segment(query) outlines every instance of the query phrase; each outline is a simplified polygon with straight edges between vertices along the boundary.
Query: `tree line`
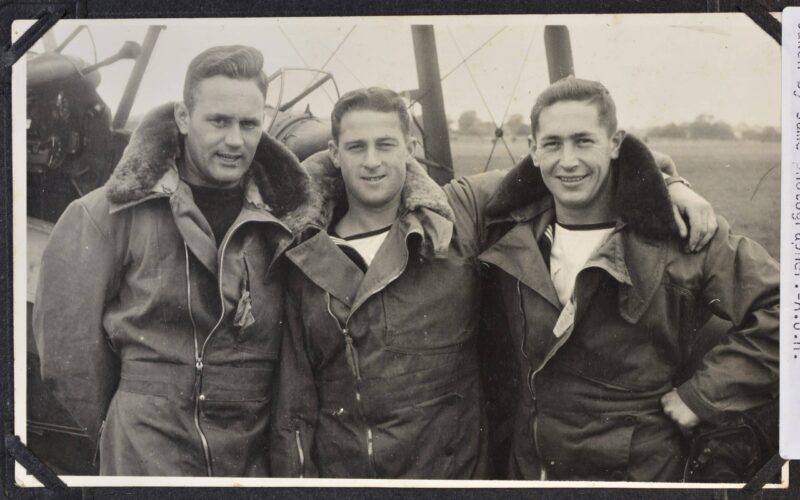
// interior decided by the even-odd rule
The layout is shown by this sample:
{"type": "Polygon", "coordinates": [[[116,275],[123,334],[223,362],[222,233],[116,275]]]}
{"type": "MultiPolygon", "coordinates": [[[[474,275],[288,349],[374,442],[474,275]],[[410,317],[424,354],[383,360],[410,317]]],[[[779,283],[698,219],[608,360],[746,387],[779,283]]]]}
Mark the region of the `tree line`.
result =
{"type": "MultiPolygon", "coordinates": [[[[650,127],[644,130],[645,135],[650,138],[686,139],[691,140],[709,139],[718,140],[746,140],[766,142],[780,142],[780,132],[776,127],[768,126],[763,128],[745,127],[740,126],[738,132],[729,124],[723,121],[715,120],[713,116],[708,114],[700,114],[691,122],[677,124],[672,122],[666,125],[650,127]]],[[[474,136],[495,136],[495,126],[492,122],[480,120],[476,111],[469,110],[462,113],[457,120],[458,132],[463,135],[474,136]]],[[[530,124],[522,114],[512,114],[502,126],[503,135],[520,136],[526,136],[530,134],[530,124]]]]}

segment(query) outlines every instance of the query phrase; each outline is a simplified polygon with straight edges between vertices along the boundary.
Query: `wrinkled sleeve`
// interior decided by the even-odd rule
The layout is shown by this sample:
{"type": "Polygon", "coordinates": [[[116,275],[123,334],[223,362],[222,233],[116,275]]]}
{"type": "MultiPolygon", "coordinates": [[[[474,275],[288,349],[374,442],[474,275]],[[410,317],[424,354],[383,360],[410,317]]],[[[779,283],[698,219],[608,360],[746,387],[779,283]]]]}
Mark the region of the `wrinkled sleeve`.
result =
{"type": "Polygon", "coordinates": [[[103,324],[104,306],[116,295],[120,265],[114,248],[105,229],[100,227],[79,200],[69,206],[54,227],[43,254],[32,323],[44,384],[86,432],[95,445],[111,399],[117,387],[119,376],[119,362],[109,343],[103,324]]]}
{"type": "Polygon", "coordinates": [[[508,170],[496,170],[480,174],[458,178],[443,187],[449,203],[454,212],[456,233],[463,242],[473,244],[476,255],[485,248],[485,210],[499,183],[508,170]]]}
{"type": "Polygon", "coordinates": [[[271,470],[274,477],[318,477],[318,472],[312,458],[312,452],[317,419],[318,403],[313,373],[305,345],[305,333],[300,305],[290,290],[285,293],[286,303],[286,320],[281,353],[278,398],[276,404],[276,420],[272,430],[270,453],[271,470]]]}
{"type": "Polygon", "coordinates": [[[748,238],[731,234],[729,224],[721,217],[719,229],[709,245],[704,261],[702,299],[714,314],[732,322],[732,326],[725,339],[706,354],[700,367],[689,380],[678,388],[680,398],[702,419],[707,420],[724,411],[744,411],[772,400],[778,389],[779,333],[779,269],[777,264],[761,246],[748,238]]]}

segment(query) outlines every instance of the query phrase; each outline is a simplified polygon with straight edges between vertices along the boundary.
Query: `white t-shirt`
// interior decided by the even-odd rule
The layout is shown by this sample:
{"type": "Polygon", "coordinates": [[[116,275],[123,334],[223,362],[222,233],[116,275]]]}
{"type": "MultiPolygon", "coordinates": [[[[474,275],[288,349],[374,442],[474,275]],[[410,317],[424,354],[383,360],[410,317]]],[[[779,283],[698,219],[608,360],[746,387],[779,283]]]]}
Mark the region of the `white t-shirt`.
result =
{"type": "Polygon", "coordinates": [[[391,225],[384,228],[364,233],[357,234],[342,238],[332,234],[331,237],[336,244],[346,246],[355,250],[363,259],[369,267],[377,252],[385,240],[391,227],[391,225]]]}
{"type": "Polygon", "coordinates": [[[550,257],[550,274],[560,302],[565,307],[570,300],[574,291],[576,276],[584,267],[589,258],[603,243],[614,230],[614,222],[606,224],[579,225],[562,225],[556,222],[550,257]]]}

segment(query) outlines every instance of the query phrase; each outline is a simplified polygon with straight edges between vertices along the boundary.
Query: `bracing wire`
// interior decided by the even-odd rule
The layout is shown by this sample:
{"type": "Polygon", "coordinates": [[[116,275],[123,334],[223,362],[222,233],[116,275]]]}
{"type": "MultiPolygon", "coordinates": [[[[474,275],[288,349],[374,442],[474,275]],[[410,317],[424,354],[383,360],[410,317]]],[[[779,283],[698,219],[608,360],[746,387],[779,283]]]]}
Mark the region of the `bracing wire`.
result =
{"type": "Polygon", "coordinates": [[[777,164],[768,169],[760,178],[751,194],[750,198],[748,199],[752,200],[758,191],[765,178],[773,171],[778,167],[780,167],[780,164],[777,164]]]}
{"type": "MultiPolygon", "coordinates": [[[[490,163],[497,144],[498,140],[502,142],[511,160],[512,164],[515,163],[515,159],[508,145],[503,137],[501,125],[498,124],[484,95],[480,88],[476,78],[467,62],[459,45],[453,34],[451,29],[448,28],[448,32],[466,69],[471,79],[496,130],[492,148],[483,171],[487,170],[490,163]]],[[[513,101],[513,92],[511,98],[513,101]]],[[[516,92],[516,84],[514,89],[516,92]]],[[[520,76],[522,71],[520,69],[520,76]]]]}
{"type": "MultiPolygon", "coordinates": [[[[448,27],[448,33],[453,42],[462,61],[459,65],[464,65],[482,101],[484,106],[490,117],[495,128],[495,138],[485,166],[484,171],[488,169],[498,141],[501,141],[513,165],[516,160],[503,134],[502,125],[506,119],[512,103],[516,94],[524,69],[527,64],[534,39],[532,36],[529,43],[522,63],[519,69],[515,83],[499,124],[493,114],[472,70],[467,62],[460,47],[451,30],[448,27]]],[[[476,52],[477,51],[473,51],[470,56],[476,52]]]]}
{"type": "MultiPolygon", "coordinates": [[[[478,52],[482,49],[507,28],[508,27],[503,27],[485,41],[465,58],[441,77],[440,82],[444,81],[447,78],[463,65],[465,64],[467,60],[474,56],[478,52]]],[[[411,101],[408,107],[410,108],[418,102],[432,90],[432,86],[419,94],[417,98],[411,101]]]]}
{"type": "Polygon", "coordinates": [[[286,40],[287,42],[297,55],[305,66],[311,67],[307,61],[288,35],[285,31],[282,26],[279,26],[279,30],[286,40]]]}
{"type": "Polygon", "coordinates": [[[485,97],[469,65],[464,57],[461,49],[450,28],[448,26],[448,33],[453,42],[462,61],[475,88],[495,127],[497,129],[497,122],[485,97]]]}
{"type": "MultiPolygon", "coordinates": [[[[501,120],[501,127],[505,122],[512,103],[516,94],[524,69],[527,64],[532,46],[535,38],[532,36],[526,51],[525,56],[519,70],[516,80],[501,120]]],[[[498,137],[503,143],[513,165],[516,161],[503,135],[499,135],[498,137]]],[[[489,161],[484,170],[488,169],[489,161]]],[[[490,155],[490,161],[491,159],[491,153],[490,155]]]]}
{"type": "Polygon", "coordinates": [[[502,122],[504,123],[506,119],[512,103],[517,91],[524,69],[527,64],[529,57],[530,52],[535,38],[532,36],[528,46],[526,52],[525,56],[521,65],[511,94],[503,115],[502,122]]]}
{"type": "Polygon", "coordinates": [[[493,140],[495,141],[492,141],[492,147],[488,156],[487,159],[486,163],[483,170],[485,172],[487,171],[490,165],[493,154],[497,144],[497,140],[493,140]]]}
{"type": "MultiPolygon", "coordinates": [[[[329,56],[325,62],[319,70],[324,70],[327,66],[344,44],[356,28],[354,24],[336,47],[329,56]]],[[[310,87],[315,82],[319,75],[315,75],[307,85],[306,88],[310,87]]]]}
{"type": "MultiPolygon", "coordinates": [[[[284,30],[282,26],[279,26],[279,29],[282,34],[287,42],[297,55],[305,66],[310,68],[311,67],[307,61],[288,35],[284,30]]],[[[331,103],[335,103],[334,99],[331,96],[325,87],[323,85],[322,89],[325,94],[331,103]]],[[[309,85],[313,84],[313,80],[309,85]]]]}
{"type": "Polygon", "coordinates": [[[367,87],[363,82],[355,73],[344,61],[344,60],[337,56],[336,59],[338,62],[362,88],[367,87]]]}

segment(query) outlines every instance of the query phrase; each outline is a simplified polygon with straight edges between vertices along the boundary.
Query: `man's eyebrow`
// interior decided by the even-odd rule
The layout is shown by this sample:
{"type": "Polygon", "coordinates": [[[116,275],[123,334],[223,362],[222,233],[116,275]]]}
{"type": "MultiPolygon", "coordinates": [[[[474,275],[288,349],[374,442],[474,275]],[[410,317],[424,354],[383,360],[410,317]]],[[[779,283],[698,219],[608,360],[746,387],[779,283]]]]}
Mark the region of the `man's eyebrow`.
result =
{"type": "MultiPolygon", "coordinates": [[[[232,115],[216,112],[218,113],[213,113],[206,115],[206,119],[213,120],[233,120],[235,117],[232,115]]],[[[243,117],[238,121],[245,122],[253,122],[260,123],[261,119],[255,115],[250,117],[243,117]]]]}
{"type": "Polygon", "coordinates": [[[560,140],[563,138],[562,137],[558,135],[554,135],[550,134],[552,135],[546,135],[541,138],[539,142],[542,142],[552,140],[560,140]]]}

